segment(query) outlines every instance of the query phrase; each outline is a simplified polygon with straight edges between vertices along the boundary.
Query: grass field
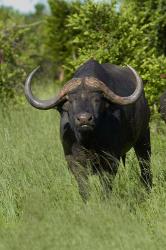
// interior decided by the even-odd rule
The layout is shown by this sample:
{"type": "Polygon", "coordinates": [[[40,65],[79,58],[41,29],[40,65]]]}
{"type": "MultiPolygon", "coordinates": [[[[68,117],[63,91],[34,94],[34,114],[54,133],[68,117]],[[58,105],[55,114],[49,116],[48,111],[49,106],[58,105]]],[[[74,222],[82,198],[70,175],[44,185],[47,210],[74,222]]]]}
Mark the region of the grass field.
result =
{"type": "Polygon", "coordinates": [[[56,111],[39,111],[34,109],[27,105],[21,109],[14,109],[10,108],[10,111],[0,111],[0,250],[48,250],[54,249],[59,250],[126,250],[145,249],[150,250],[165,249],[166,245],[166,127],[164,123],[160,123],[152,122],[151,127],[152,149],[152,165],[154,180],[154,184],[152,192],[148,195],[142,186],[139,179],[139,167],[133,151],[129,153],[126,166],[121,165],[115,180],[111,199],[106,201],[102,200],[100,196],[100,186],[96,177],[91,177],[91,197],[87,204],[83,203],[78,193],[77,185],[74,179],[67,170],[59,137],[59,118],[56,111]]]}

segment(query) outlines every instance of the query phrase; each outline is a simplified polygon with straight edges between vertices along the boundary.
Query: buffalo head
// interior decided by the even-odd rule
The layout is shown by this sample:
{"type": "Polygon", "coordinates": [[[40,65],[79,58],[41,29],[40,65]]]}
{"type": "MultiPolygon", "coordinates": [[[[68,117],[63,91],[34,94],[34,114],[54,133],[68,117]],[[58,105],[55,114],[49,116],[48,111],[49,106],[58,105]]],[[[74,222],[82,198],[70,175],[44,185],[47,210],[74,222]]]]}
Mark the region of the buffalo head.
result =
{"type": "Polygon", "coordinates": [[[105,112],[110,103],[114,103],[122,105],[130,104],[134,102],[138,99],[142,92],[143,87],[142,82],[136,72],[132,67],[128,66],[132,72],[136,80],[136,87],[134,92],[129,96],[123,97],[116,94],[111,90],[107,87],[105,83],[93,77],[86,76],[82,78],[74,78],[67,82],[61,90],[58,95],[53,98],[49,100],[40,100],[33,95],[31,89],[31,81],[34,75],[40,67],[34,69],[28,77],[25,84],[25,94],[29,103],[33,106],[38,109],[46,110],[47,109],[56,108],[62,116],[67,111],[70,125],[75,134],[77,138],[81,135],[87,136],[91,133],[97,128],[98,124],[105,112]]]}
{"type": "Polygon", "coordinates": [[[88,85],[89,81],[89,79],[85,77],[86,78],[82,79],[80,85],[68,93],[66,100],[58,105],[57,108],[61,115],[62,117],[66,112],[68,117],[68,118],[71,129],[73,130],[78,141],[82,142],[86,140],[88,140],[88,136],[93,135],[96,130],[98,126],[102,121],[102,117],[104,116],[108,106],[109,106],[109,100],[104,96],[102,92],[88,85]]]}

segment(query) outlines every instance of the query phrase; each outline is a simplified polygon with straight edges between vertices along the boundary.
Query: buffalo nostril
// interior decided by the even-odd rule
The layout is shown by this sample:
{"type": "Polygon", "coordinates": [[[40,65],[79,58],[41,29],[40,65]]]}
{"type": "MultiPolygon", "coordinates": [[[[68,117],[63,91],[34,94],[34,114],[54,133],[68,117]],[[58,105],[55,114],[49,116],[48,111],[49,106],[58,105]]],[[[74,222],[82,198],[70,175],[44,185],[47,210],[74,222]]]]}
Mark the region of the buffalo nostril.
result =
{"type": "Polygon", "coordinates": [[[80,113],[82,114],[78,114],[76,118],[77,122],[79,122],[81,124],[85,124],[91,122],[93,120],[93,116],[89,113],[80,113]]]}
{"type": "Polygon", "coordinates": [[[88,121],[91,121],[92,119],[92,115],[91,115],[88,117],[88,121]]]}

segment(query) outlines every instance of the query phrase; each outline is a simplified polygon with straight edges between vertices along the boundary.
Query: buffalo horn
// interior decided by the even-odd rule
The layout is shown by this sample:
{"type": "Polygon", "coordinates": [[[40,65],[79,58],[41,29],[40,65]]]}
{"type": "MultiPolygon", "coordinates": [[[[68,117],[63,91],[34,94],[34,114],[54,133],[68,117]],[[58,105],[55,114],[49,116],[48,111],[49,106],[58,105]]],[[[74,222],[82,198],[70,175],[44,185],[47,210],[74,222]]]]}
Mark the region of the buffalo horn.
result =
{"type": "Polygon", "coordinates": [[[106,98],[110,100],[111,102],[122,105],[125,105],[133,103],[139,98],[142,92],[143,88],[142,80],[141,79],[137,73],[131,66],[127,65],[127,66],[132,72],[135,77],[136,81],[136,87],[134,92],[129,96],[123,97],[116,94],[102,82],[92,77],[87,77],[86,82],[87,85],[91,87],[95,88],[103,92],[106,98]]]}
{"type": "MultiPolygon", "coordinates": [[[[67,82],[62,89],[59,94],[51,99],[47,100],[40,100],[33,95],[32,93],[31,86],[31,82],[34,75],[38,70],[41,67],[39,66],[32,71],[27,78],[25,83],[25,87],[24,92],[25,90],[25,95],[30,104],[36,108],[39,109],[45,110],[53,108],[57,105],[62,101],[66,99],[67,99],[67,94],[81,84],[82,80],[81,78],[74,78],[67,82]]],[[[139,98],[142,92],[143,88],[142,80],[141,79],[137,73],[131,66],[127,65],[128,67],[132,72],[135,77],[136,81],[136,87],[134,92],[129,96],[123,97],[116,94],[105,85],[104,83],[93,77],[85,77],[85,84],[89,86],[97,89],[101,91],[102,91],[106,98],[110,100],[111,102],[122,105],[125,105],[133,103],[139,98]]]]}
{"type": "Polygon", "coordinates": [[[29,75],[26,80],[24,89],[25,95],[29,103],[34,107],[38,109],[45,110],[47,110],[53,108],[59,103],[67,98],[67,93],[71,91],[76,88],[76,86],[80,85],[81,79],[77,78],[73,78],[73,79],[66,83],[62,89],[59,94],[51,99],[47,100],[40,100],[32,94],[31,84],[32,80],[33,77],[38,70],[39,70],[40,66],[39,66],[33,70],[29,75]]]}

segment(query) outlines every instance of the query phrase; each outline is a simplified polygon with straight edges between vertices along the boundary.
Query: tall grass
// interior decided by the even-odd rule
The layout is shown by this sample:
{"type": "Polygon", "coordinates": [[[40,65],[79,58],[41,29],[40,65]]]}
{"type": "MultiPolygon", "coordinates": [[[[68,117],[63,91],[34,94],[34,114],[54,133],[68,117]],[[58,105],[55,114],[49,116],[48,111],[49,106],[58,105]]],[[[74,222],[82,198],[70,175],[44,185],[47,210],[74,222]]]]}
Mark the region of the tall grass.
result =
{"type": "Polygon", "coordinates": [[[151,123],[152,153],[152,167],[154,179],[154,185],[151,193],[147,194],[141,184],[139,178],[139,167],[133,151],[129,153],[126,166],[121,165],[114,182],[113,194],[109,200],[102,200],[99,195],[100,191],[100,186],[96,177],[91,177],[91,197],[86,205],[83,203],[79,195],[76,182],[74,178],[68,171],[59,137],[59,117],[55,110],[47,111],[38,111],[28,106],[21,109],[10,108],[10,111],[0,111],[0,231],[0,249],[33,250],[43,249],[72,250],[100,250],[115,249],[119,250],[144,249],[165,249],[166,243],[166,126],[162,122],[157,126],[155,121],[151,123]]]}

